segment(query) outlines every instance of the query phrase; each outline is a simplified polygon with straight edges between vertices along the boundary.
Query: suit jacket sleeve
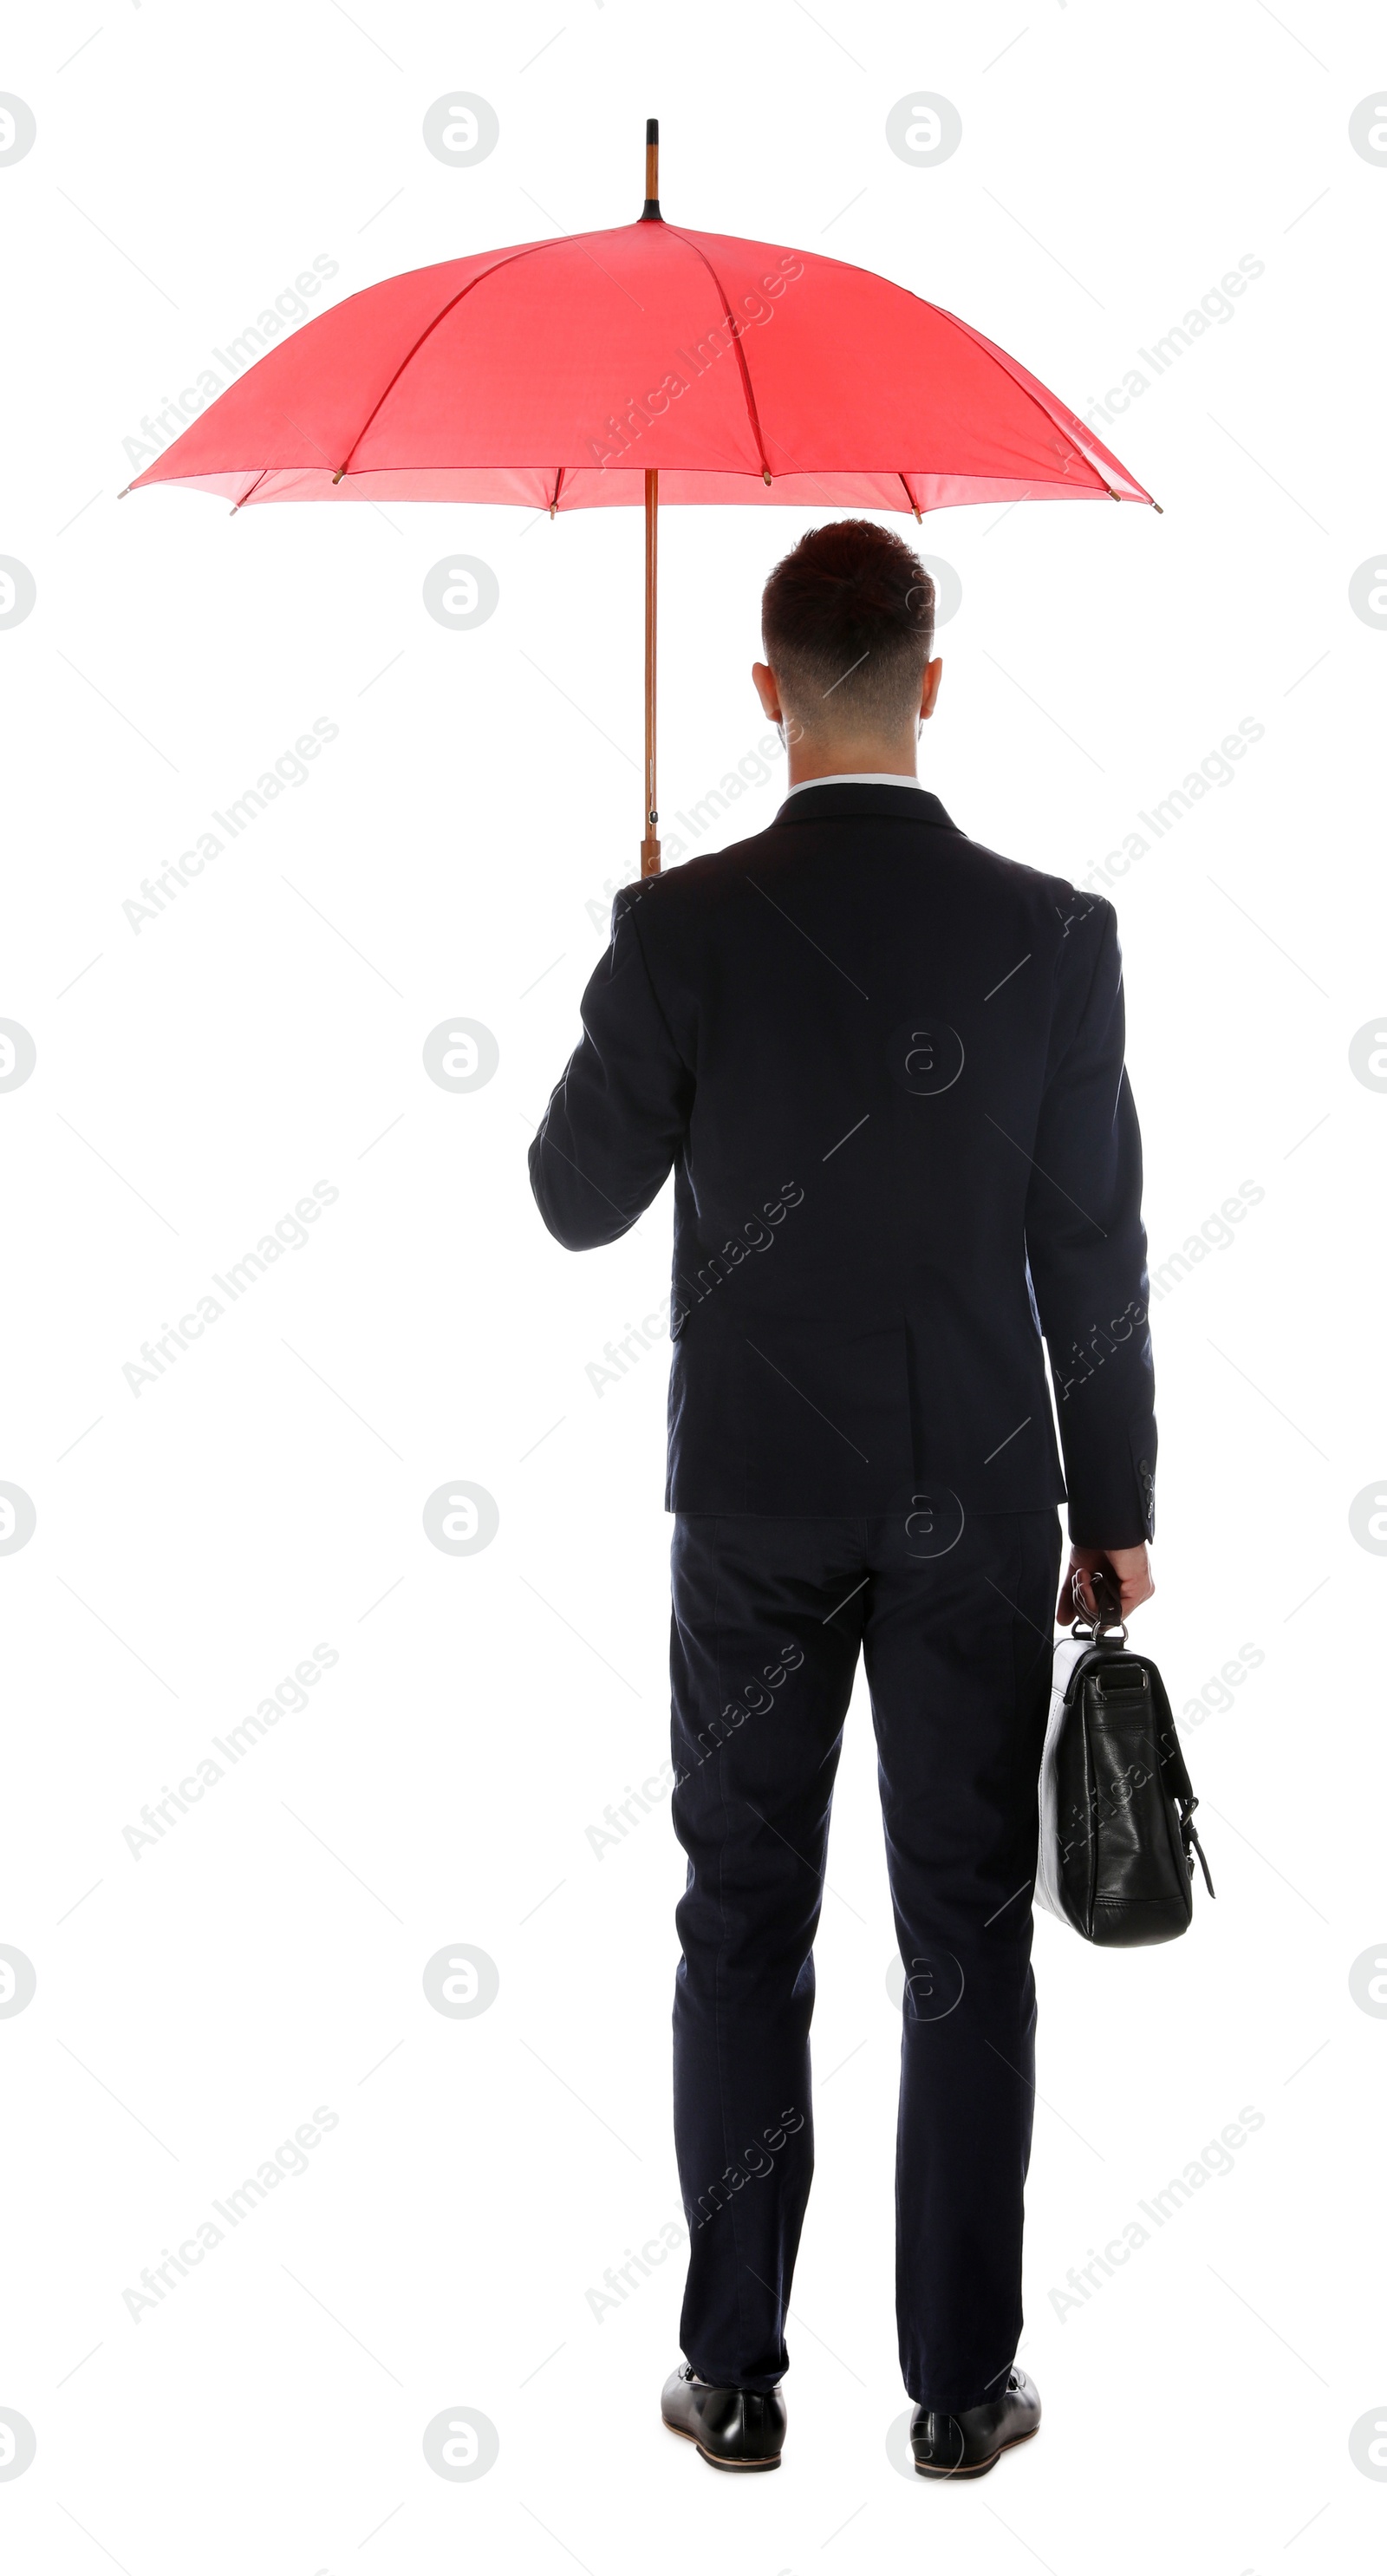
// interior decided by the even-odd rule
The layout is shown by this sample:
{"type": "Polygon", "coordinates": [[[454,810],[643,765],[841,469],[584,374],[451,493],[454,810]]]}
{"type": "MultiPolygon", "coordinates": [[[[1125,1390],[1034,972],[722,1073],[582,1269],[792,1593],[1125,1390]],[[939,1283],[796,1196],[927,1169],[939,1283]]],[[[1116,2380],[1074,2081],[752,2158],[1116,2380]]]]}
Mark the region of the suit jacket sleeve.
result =
{"type": "Polygon", "coordinates": [[[1071,1540],[1086,1547],[1134,1546],[1153,1535],[1156,1437],[1145,1232],[1141,1217],[1141,1143],[1135,1107],[1124,1064],[1125,1030],[1121,953],[1113,907],[1100,899],[1067,930],[1058,966],[1054,1028],[1035,1138],[1026,1223],[1028,1261],[1051,1368],[1068,1491],[1071,1540]]]}
{"type": "Polygon", "coordinates": [[[551,1098],[528,1158],[532,1188],[546,1227],[560,1242],[573,1251],[610,1243],[624,1234],[656,1196],[684,1143],[693,1099],[693,1075],[678,1051],[651,979],[635,921],[641,887],[620,891],[613,905],[611,944],[584,992],[581,1010],[584,1034],[551,1098]]]}

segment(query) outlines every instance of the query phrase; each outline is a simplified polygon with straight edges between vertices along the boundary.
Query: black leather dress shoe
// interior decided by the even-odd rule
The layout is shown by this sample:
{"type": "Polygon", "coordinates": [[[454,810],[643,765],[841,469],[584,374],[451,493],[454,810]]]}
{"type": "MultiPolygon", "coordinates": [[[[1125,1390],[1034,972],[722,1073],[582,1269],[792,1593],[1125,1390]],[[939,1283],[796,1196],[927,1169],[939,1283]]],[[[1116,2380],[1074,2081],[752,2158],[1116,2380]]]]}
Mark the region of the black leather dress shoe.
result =
{"type": "Polygon", "coordinates": [[[695,2443],[701,2457],[713,2468],[734,2471],[764,2471],[778,2468],[786,2427],[786,2406],[779,2389],[758,2392],[712,2386],[697,2379],[690,2365],[684,2364],[669,2376],[662,2393],[661,2412],[666,2427],[695,2443]]]}
{"type": "Polygon", "coordinates": [[[1013,2366],[1001,2395],[956,2415],[929,2410],[917,2404],[912,2415],[910,2436],[916,2471],[927,2477],[978,2478],[993,2468],[1003,2451],[1030,2438],[1039,2430],[1041,2407],[1038,2391],[1023,2372],[1013,2366]]]}

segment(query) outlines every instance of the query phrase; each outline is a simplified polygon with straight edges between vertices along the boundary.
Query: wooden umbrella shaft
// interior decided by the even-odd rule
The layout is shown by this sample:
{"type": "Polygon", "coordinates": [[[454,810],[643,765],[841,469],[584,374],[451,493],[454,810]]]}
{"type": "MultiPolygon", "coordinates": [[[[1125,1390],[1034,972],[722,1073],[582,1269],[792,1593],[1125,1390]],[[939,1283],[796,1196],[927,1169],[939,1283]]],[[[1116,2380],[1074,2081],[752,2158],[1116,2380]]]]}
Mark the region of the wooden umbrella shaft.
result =
{"type": "Polygon", "coordinates": [[[655,832],[658,820],[656,772],[657,557],[658,471],[645,471],[645,829],[641,847],[641,877],[650,876],[661,872],[661,846],[655,832]]]}

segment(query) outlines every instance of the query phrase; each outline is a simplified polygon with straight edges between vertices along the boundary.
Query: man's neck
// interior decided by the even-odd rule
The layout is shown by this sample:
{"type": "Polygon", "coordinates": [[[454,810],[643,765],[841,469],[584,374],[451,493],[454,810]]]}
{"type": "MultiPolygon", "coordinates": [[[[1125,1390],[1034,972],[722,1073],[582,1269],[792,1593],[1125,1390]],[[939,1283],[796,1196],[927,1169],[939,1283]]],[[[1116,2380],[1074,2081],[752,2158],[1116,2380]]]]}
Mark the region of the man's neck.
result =
{"type": "Polygon", "coordinates": [[[818,779],[856,775],[900,777],[904,784],[919,784],[914,743],[889,742],[810,744],[802,737],[788,746],[789,789],[809,784],[818,779]]]}

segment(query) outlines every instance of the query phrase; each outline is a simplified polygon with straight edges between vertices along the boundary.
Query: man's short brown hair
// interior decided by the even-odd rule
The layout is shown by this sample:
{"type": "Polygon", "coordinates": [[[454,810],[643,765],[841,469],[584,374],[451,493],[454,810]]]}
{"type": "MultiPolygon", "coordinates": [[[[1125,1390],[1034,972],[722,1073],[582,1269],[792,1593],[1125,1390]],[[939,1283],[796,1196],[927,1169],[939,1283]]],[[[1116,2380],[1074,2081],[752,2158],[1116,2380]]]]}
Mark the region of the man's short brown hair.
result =
{"type": "Polygon", "coordinates": [[[924,669],[932,651],[935,585],[912,548],[895,532],[861,519],[836,522],[809,531],[773,570],[764,588],[762,608],[764,646],[789,711],[807,733],[823,720],[865,732],[896,731],[917,711],[924,669]]]}

